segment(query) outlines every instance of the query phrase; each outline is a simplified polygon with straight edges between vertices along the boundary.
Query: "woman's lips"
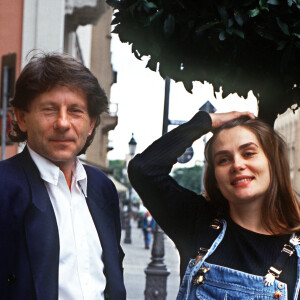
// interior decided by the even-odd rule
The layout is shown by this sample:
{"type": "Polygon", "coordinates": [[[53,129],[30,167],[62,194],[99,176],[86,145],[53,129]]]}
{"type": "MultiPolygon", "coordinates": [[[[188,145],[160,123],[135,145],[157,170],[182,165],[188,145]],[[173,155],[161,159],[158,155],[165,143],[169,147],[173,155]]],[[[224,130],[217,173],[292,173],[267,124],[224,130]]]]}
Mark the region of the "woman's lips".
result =
{"type": "Polygon", "coordinates": [[[234,179],[231,183],[231,185],[235,185],[234,186],[238,185],[242,185],[250,183],[254,178],[253,176],[246,176],[248,177],[242,176],[244,177],[239,177],[234,179]]]}

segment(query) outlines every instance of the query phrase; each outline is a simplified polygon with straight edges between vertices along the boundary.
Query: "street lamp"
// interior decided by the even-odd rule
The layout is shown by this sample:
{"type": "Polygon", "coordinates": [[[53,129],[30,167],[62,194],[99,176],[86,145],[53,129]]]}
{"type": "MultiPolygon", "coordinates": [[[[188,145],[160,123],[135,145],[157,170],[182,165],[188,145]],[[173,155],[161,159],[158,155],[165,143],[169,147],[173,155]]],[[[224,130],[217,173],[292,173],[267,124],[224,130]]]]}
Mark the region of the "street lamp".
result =
{"type": "MultiPolygon", "coordinates": [[[[124,243],[130,244],[132,243],[131,236],[131,223],[130,225],[131,220],[131,216],[132,208],[131,203],[132,199],[132,187],[130,184],[129,193],[128,204],[128,208],[125,217],[125,234],[124,243]]],[[[128,165],[129,160],[135,155],[135,154],[137,143],[135,139],[134,140],[134,135],[132,132],[132,136],[128,144],[129,144],[129,156],[126,163],[126,168],[128,165]]]]}
{"type": "Polygon", "coordinates": [[[129,142],[129,152],[130,156],[134,156],[135,155],[136,147],[137,143],[134,137],[134,133],[132,133],[132,136],[129,142]]]}

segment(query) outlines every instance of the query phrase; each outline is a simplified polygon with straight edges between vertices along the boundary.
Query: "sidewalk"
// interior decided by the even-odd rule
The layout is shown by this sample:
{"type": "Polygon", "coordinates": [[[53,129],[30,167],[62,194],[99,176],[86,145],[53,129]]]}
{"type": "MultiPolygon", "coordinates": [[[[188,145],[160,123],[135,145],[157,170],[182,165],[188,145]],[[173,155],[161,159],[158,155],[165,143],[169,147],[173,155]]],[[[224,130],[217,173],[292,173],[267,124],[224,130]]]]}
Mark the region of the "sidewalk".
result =
{"type": "MultiPolygon", "coordinates": [[[[133,221],[131,223],[131,234],[132,244],[124,244],[125,230],[122,230],[121,244],[125,253],[124,264],[124,275],[125,285],[127,292],[127,300],[144,300],[144,294],[146,279],[144,271],[147,266],[151,261],[151,253],[152,245],[149,250],[144,249],[144,245],[142,229],[137,228],[137,222],[133,221]]],[[[165,259],[164,261],[170,274],[167,278],[167,296],[166,300],[175,300],[178,292],[180,279],[179,278],[179,256],[173,242],[165,235],[165,259]]]]}

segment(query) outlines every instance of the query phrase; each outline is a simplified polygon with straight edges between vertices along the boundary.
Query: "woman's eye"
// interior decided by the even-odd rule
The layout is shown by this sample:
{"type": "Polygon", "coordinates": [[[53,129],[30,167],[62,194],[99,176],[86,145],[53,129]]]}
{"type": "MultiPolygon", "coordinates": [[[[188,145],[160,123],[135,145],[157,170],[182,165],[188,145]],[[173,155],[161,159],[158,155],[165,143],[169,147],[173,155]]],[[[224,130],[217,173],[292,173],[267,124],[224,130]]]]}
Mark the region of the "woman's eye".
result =
{"type": "Polygon", "coordinates": [[[256,153],[252,152],[249,151],[245,153],[244,156],[246,157],[250,157],[254,155],[256,153]]]}
{"type": "Polygon", "coordinates": [[[230,159],[223,157],[225,158],[220,158],[217,163],[220,165],[227,163],[229,160],[230,159]]]}

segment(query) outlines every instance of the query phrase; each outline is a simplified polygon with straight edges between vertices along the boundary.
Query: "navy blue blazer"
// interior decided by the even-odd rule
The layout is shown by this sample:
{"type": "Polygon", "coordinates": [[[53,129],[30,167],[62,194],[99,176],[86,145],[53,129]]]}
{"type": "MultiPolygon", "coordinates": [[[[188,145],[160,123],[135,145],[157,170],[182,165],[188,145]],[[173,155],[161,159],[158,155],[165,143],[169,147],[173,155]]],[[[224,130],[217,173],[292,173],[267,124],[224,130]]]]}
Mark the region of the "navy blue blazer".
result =
{"type": "MultiPolygon", "coordinates": [[[[37,168],[26,147],[23,152],[7,160],[0,162],[0,300],[58,300],[59,236],[55,215],[46,188],[37,168]]],[[[126,300],[126,295],[124,284],[122,263],[124,254],[120,246],[120,237],[121,233],[119,213],[119,203],[117,193],[114,185],[101,171],[85,165],[88,179],[87,194],[87,203],[99,236],[103,250],[104,271],[107,281],[105,292],[105,299],[118,300],[126,300]]]]}

